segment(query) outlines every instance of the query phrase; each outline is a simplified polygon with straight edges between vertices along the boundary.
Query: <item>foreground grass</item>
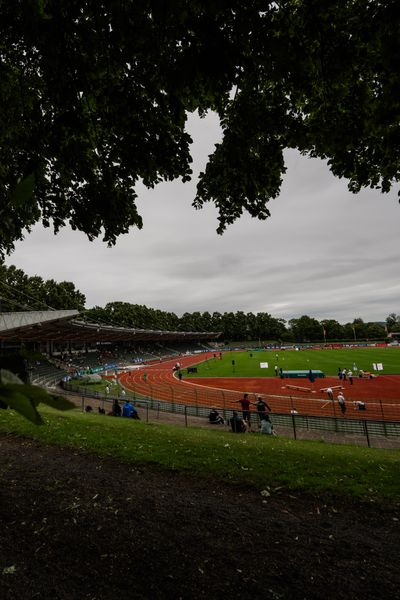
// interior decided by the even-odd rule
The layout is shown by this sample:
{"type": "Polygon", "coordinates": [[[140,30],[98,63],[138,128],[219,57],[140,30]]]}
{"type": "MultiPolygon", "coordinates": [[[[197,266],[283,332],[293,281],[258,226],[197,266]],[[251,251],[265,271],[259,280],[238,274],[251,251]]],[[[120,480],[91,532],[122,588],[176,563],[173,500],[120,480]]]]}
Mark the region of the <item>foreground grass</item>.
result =
{"type": "Polygon", "coordinates": [[[303,442],[254,434],[236,435],[227,432],[195,428],[184,428],[161,424],[151,424],[94,414],[85,414],[75,411],[61,414],[48,408],[43,408],[41,412],[45,419],[45,426],[37,427],[28,422],[12,411],[0,411],[0,432],[27,436],[44,442],[92,452],[100,456],[111,457],[130,464],[151,464],[163,469],[189,473],[194,476],[216,477],[222,480],[251,486],[271,493],[278,488],[347,497],[398,502],[400,498],[400,456],[397,451],[379,450],[348,446],[331,445],[323,442],[303,442]]]}

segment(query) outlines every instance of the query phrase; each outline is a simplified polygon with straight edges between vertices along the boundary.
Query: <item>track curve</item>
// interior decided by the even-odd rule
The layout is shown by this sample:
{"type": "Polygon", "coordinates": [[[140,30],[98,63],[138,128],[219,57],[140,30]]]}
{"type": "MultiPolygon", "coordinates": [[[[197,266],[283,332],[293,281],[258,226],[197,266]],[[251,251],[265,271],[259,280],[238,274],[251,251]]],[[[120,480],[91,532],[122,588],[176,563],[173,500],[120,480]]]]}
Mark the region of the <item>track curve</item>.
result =
{"type": "Polygon", "coordinates": [[[139,394],[163,401],[186,405],[194,405],[232,410],[239,407],[238,400],[247,392],[254,403],[259,395],[267,402],[274,413],[289,413],[295,407],[299,414],[313,416],[336,416],[361,419],[394,421],[400,421],[400,376],[392,375],[382,375],[374,379],[354,379],[354,386],[347,382],[341,382],[342,389],[347,401],[347,409],[344,416],[340,412],[337,402],[330,402],[322,389],[331,386],[337,393],[340,381],[335,377],[327,377],[322,380],[318,380],[311,386],[307,380],[303,381],[272,378],[185,378],[180,382],[173,369],[178,360],[183,369],[213,357],[213,352],[192,356],[183,356],[160,363],[145,366],[121,374],[119,380],[124,387],[139,394]],[[353,403],[359,399],[366,403],[367,411],[358,411],[353,403]],[[293,388],[297,387],[309,388],[306,392],[293,388]]]}

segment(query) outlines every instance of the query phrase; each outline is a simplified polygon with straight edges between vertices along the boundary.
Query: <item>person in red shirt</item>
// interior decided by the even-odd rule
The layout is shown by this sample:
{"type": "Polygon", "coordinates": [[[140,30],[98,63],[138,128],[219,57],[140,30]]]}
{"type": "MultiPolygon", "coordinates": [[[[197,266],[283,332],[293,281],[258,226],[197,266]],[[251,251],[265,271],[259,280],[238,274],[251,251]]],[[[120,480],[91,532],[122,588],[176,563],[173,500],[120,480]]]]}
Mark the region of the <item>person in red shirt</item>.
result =
{"type": "Polygon", "coordinates": [[[248,398],[248,394],[246,393],[245,392],[242,399],[236,401],[236,402],[241,404],[242,410],[243,418],[248,424],[250,427],[250,421],[251,417],[250,412],[250,406],[251,402],[248,398]]]}

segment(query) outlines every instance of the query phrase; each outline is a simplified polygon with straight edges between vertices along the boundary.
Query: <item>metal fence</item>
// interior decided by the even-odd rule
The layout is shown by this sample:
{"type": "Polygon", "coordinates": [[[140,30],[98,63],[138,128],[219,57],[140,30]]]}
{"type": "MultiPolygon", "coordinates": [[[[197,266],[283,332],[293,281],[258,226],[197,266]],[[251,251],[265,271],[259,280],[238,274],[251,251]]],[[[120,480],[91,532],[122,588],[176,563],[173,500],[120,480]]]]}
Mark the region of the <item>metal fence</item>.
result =
{"type": "MultiPolygon", "coordinates": [[[[238,399],[242,396],[242,392],[188,384],[179,384],[179,380],[174,384],[163,381],[159,383],[147,382],[138,382],[128,376],[126,380],[127,390],[134,397],[145,397],[150,399],[163,401],[168,403],[209,407],[214,406],[222,410],[238,408],[238,399]]],[[[274,413],[290,413],[294,410],[303,415],[315,414],[321,417],[329,417],[340,418],[342,415],[337,401],[332,402],[321,393],[313,397],[301,395],[294,391],[292,395],[249,393],[249,399],[255,404],[259,396],[268,403],[274,413]]],[[[393,401],[383,401],[379,398],[365,400],[364,411],[358,410],[360,406],[348,400],[346,404],[346,418],[353,418],[358,420],[389,421],[400,422],[400,403],[393,401]]]]}
{"type": "MultiPolygon", "coordinates": [[[[400,421],[389,421],[371,418],[371,414],[366,418],[343,417],[338,415],[328,416],[318,416],[307,414],[290,414],[290,412],[274,411],[271,415],[272,424],[284,435],[290,435],[295,439],[316,438],[315,434],[327,437],[328,441],[345,441],[346,443],[363,444],[368,446],[385,447],[400,447],[400,421]]],[[[198,425],[201,420],[206,425],[211,405],[195,404],[187,404],[173,400],[163,400],[156,398],[154,394],[146,395],[135,393],[133,397],[136,405],[144,410],[144,419],[148,422],[153,419],[157,420],[161,412],[174,414],[181,417],[185,426],[198,425]]],[[[112,403],[115,399],[122,400],[127,398],[120,395],[104,394],[82,387],[75,386],[65,382],[61,385],[65,391],[76,395],[83,411],[93,401],[110,412],[112,403]]],[[[229,419],[233,413],[233,408],[225,406],[217,406],[225,421],[225,426],[229,428],[229,419]]],[[[257,431],[259,423],[257,412],[253,411],[251,415],[251,431],[257,431]]],[[[290,398],[285,398],[289,403],[290,408],[290,398]]]]}

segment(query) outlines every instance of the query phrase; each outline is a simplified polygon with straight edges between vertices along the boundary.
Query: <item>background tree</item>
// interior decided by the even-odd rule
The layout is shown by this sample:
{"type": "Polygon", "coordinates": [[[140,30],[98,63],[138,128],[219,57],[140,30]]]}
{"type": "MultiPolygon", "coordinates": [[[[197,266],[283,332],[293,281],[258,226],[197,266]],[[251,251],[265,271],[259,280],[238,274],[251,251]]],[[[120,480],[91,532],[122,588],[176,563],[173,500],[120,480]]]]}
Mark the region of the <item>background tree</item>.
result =
{"type": "Polygon", "coordinates": [[[367,336],[367,332],[368,330],[367,325],[363,320],[362,318],[357,318],[353,320],[352,327],[354,333],[355,339],[365,339],[367,336]]]}
{"type": "Polygon", "coordinates": [[[386,324],[388,332],[396,331],[400,331],[400,315],[396,315],[395,313],[390,313],[386,319],[386,324]]]}
{"type": "Polygon", "coordinates": [[[320,322],[322,327],[325,329],[325,335],[326,341],[343,339],[344,333],[343,326],[337,321],[333,319],[325,319],[320,322]]]}
{"type": "Polygon", "coordinates": [[[216,110],[224,133],[200,178],[194,205],[198,209],[211,200],[219,210],[219,233],[245,211],[262,220],[269,216],[268,199],[278,196],[285,168],[283,149],[296,148],[305,154],[326,159],[334,175],[348,178],[350,191],[356,192],[367,185],[387,192],[399,178],[400,110],[398,102],[400,39],[398,34],[399,10],[398,1],[334,0],[328,3],[308,0],[205,2],[178,0],[168,4],[156,1],[30,0],[23,2],[2,2],[0,9],[0,252],[11,252],[14,241],[39,220],[57,231],[66,223],[85,232],[91,240],[100,235],[109,245],[132,226],[143,227],[135,203],[135,185],[141,180],[148,188],[163,180],[191,178],[190,136],[185,131],[187,112],[216,110]]]}
{"type": "Polygon", "coordinates": [[[236,340],[236,329],[235,316],[233,312],[223,312],[221,319],[221,331],[223,332],[223,336],[227,341],[232,340],[236,340]]]}
{"type": "Polygon", "coordinates": [[[1,310],[7,312],[36,309],[37,310],[43,310],[47,308],[60,309],[70,309],[83,310],[85,305],[86,300],[84,294],[77,290],[72,282],[57,282],[53,280],[44,280],[38,276],[34,276],[30,277],[21,270],[12,265],[8,268],[5,264],[0,264],[0,288],[1,310]]]}
{"type": "Polygon", "coordinates": [[[305,315],[297,319],[292,319],[289,321],[289,325],[292,332],[296,341],[301,342],[315,341],[323,339],[323,332],[321,324],[315,319],[311,317],[305,315]]]}
{"type": "Polygon", "coordinates": [[[379,323],[373,322],[368,322],[367,325],[366,329],[366,333],[367,339],[372,340],[378,340],[385,339],[387,336],[386,330],[385,326],[379,323]]]}

